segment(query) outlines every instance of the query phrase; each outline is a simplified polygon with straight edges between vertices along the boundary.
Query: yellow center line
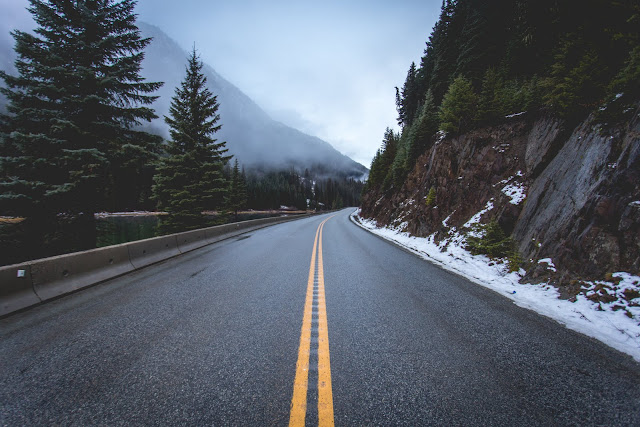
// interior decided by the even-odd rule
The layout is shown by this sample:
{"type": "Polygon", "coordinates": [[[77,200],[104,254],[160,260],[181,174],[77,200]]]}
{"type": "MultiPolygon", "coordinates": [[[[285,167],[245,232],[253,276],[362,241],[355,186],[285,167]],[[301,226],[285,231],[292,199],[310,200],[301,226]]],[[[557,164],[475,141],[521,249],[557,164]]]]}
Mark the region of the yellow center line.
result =
{"type": "Polygon", "coordinates": [[[319,323],[318,328],[318,420],[320,426],[334,426],[334,420],[330,362],[328,332],[323,268],[322,239],[322,234],[324,223],[322,223],[322,228],[320,232],[318,254],[318,319],[319,323]]]}
{"type": "Polygon", "coordinates": [[[333,426],[334,424],[328,337],[327,319],[326,312],[322,250],[322,231],[325,223],[334,216],[331,216],[320,223],[316,231],[310,265],[307,288],[296,370],[293,395],[291,403],[289,426],[304,426],[307,406],[307,399],[312,318],[313,308],[313,297],[316,267],[316,253],[317,251],[318,287],[318,419],[320,426],[333,426]]]}

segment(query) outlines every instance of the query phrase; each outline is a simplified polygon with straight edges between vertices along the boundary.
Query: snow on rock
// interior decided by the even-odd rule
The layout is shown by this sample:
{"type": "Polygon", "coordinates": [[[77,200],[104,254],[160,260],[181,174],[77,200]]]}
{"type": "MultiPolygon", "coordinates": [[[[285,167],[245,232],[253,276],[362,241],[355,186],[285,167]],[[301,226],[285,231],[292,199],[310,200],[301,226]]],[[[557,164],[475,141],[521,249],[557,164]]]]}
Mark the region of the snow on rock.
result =
{"type": "Polygon", "coordinates": [[[448,225],[447,225],[449,220],[453,214],[454,212],[455,214],[455,210],[441,222],[444,227],[448,227],[448,225]]]}
{"type": "Polygon", "coordinates": [[[505,118],[512,118],[520,116],[526,114],[526,111],[522,111],[524,112],[515,113],[515,114],[506,115],[505,118]]]}
{"type": "Polygon", "coordinates": [[[478,223],[483,215],[494,208],[493,199],[491,199],[491,200],[487,202],[484,209],[477,213],[463,225],[463,227],[470,228],[474,225],[478,223]]]}
{"type": "MultiPolygon", "coordinates": [[[[478,284],[493,290],[509,298],[517,305],[534,311],[555,320],[569,328],[597,339],[614,348],[630,355],[640,362],[640,277],[623,272],[619,272],[612,275],[618,283],[598,282],[586,282],[585,292],[578,295],[574,301],[559,299],[559,293],[556,288],[545,282],[537,284],[522,284],[518,281],[526,274],[522,269],[518,272],[509,272],[506,263],[497,263],[482,255],[473,255],[464,249],[464,236],[456,232],[446,241],[436,244],[433,235],[425,238],[414,237],[400,228],[378,227],[374,221],[360,217],[360,210],[356,210],[351,216],[355,223],[375,234],[402,246],[417,255],[450,271],[457,273],[478,284]],[[603,292],[609,296],[605,299],[603,292]]],[[[486,209],[473,216],[479,220],[481,214],[493,208],[493,204],[488,201],[486,209]]],[[[547,258],[539,261],[555,268],[551,259],[547,258]]]]}
{"type": "Polygon", "coordinates": [[[526,194],[524,184],[516,182],[511,183],[506,185],[501,191],[511,199],[510,203],[514,205],[519,205],[526,198],[526,194]]]}
{"type": "Polygon", "coordinates": [[[538,264],[547,264],[547,269],[552,271],[555,272],[557,271],[556,267],[551,258],[543,258],[545,259],[540,259],[538,262],[538,264]]]}

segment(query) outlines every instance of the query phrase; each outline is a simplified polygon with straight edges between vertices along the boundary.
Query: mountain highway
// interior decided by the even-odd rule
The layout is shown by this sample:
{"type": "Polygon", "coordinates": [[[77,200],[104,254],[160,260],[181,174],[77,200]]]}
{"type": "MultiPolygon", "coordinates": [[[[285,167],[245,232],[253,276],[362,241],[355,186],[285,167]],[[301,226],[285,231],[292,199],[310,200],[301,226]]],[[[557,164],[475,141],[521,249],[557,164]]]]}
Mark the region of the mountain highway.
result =
{"type": "Polygon", "coordinates": [[[514,305],[509,299],[439,268],[363,230],[349,220],[350,208],[337,212],[284,223],[234,237],[5,318],[0,320],[0,425],[436,425],[640,425],[640,365],[631,358],[540,315],[514,305]]]}

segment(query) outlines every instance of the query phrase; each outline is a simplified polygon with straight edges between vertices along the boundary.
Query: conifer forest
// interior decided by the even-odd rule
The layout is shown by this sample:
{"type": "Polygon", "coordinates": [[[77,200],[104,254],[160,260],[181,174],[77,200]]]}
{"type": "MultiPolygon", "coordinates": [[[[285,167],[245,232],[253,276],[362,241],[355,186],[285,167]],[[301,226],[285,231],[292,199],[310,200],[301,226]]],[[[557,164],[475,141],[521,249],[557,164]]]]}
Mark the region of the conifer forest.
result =
{"type": "Polygon", "coordinates": [[[400,133],[389,128],[384,135],[382,145],[373,159],[365,192],[381,192],[400,187],[420,156],[445,134],[456,135],[481,127],[499,124],[506,116],[526,112],[530,115],[548,114],[565,119],[569,128],[585,118],[590,113],[597,110],[598,120],[605,128],[629,119],[636,108],[631,108],[640,96],[640,5],[634,0],[609,1],[501,0],[445,0],[442,5],[440,17],[426,42],[426,48],[419,64],[411,63],[403,86],[396,89],[396,103],[400,133]]]}

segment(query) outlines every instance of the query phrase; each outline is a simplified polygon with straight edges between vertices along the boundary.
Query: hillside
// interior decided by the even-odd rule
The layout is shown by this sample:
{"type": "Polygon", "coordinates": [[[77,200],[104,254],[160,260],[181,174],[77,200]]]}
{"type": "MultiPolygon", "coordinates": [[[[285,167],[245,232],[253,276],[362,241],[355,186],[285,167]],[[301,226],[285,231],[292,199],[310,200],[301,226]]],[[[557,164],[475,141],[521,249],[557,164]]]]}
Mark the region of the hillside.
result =
{"type": "MultiPolygon", "coordinates": [[[[587,290],[586,281],[611,280],[613,272],[626,272],[637,276],[640,269],[640,57],[640,8],[632,2],[555,2],[551,1],[485,2],[462,0],[444,2],[440,18],[434,27],[419,65],[411,64],[404,85],[398,89],[397,105],[402,132],[386,131],[381,148],[372,161],[370,177],[363,195],[362,216],[419,237],[429,237],[442,248],[451,243],[475,253],[489,255],[496,263],[508,258],[511,269],[524,268],[526,282],[551,281],[567,299],[587,290]]],[[[610,300],[606,291],[592,291],[590,298],[610,300]]],[[[625,299],[637,298],[632,291],[625,299]]]]}
{"type": "Polygon", "coordinates": [[[590,118],[573,129],[568,129],[563,121],[547,116],[514,117],[500,125],[478,129],[459,136],[443,138],[422,154],[401,188],[381,193],[368,191],[362,201],[362,216],[375,219],[380,224],[400,226],[415,236],[433,236],[436,242],[446,244],[454,235],[472,233],[474,222],[487,223],[494,219],[505,232],[514,238],[529,280],[550,279],[570,293],[578,292],[575,279],[602,279],[608,273],[619,271],[639,272],[640,267],[640,109],[634,120],[611,133],[601,134],[590,118]],[[551,258],[555,265],[556,273],[536,261],[551,258]],[[433,196],[427,201],[432,188],[433,196]]]}
{"type": "MultiPolygon", "coordinates": [[[[293,168],[302,173],[307,168],[317,176],[334,176],[360,178],[367,173],[367,168],[340,153],[327,142],[294,129],[272,119],[261,108],[239,89],[219,75],[212,66],[206,64],[203,71],[207,79],[210,90],[219,98],[222,128],[215,137],[226,142],[231,154],[235,155],[243,165],[256,169],[286,169],[293,168]]],[[[159,117],[168,114],[170,102],[175,88],[184,77],[184,70],[187,53],[174,41],[157,27],[140,21],[138,25],[143,36],[154,38],[145,51],[142,75],[150,81],[164,81],[164,85],[158,92],[159,98],[153,105],[159,117]]],[[[151,130],[167,138],[168,134],[168,126],[160,118],[153,122],[151,130]]]]}
{"type": "MultiPolygon", "coordinates": [[[[368,173],[367,168],[339,152],[327,142],[294,129],[272,119],[261,108],[239,89],[218,74],[211,65],[205,64],[204,71],[210,90],[219,98],[222,129],[215,135],[219,140],[226,141],[229,152],[238,158],[241,164],[255,170],[288,170],[292,168],[302,173],[308,168],[317,178],[334,177],[362,179],[368,173]]],[[[157,27],[140,21],[138,25],[143,37],[150,37],[154,40],[145,50],[142,75],[149,81],[161,81],[165,84],[157,93],[160,97],[153,105],[159,118],[145,128],[168,139],[168,127],[161,118],[168,112],[175,87],[179,85],[184,76],[187,53],[173,40],[157,27]]],[[[12,73],[15,69],[12,64],[15,59],[12,37],[2,37],[0,41],[0,65],[4,64],[4,69],[12,73]]],[[[5,111],[6,99],[0,94],[0,112],[5,111]]]]}

